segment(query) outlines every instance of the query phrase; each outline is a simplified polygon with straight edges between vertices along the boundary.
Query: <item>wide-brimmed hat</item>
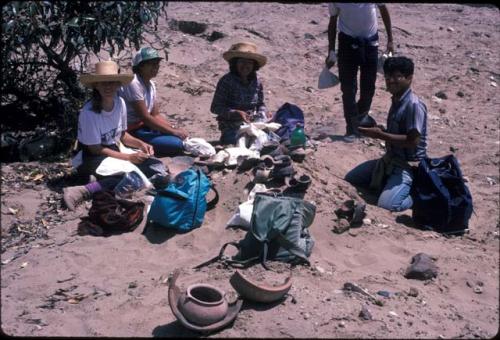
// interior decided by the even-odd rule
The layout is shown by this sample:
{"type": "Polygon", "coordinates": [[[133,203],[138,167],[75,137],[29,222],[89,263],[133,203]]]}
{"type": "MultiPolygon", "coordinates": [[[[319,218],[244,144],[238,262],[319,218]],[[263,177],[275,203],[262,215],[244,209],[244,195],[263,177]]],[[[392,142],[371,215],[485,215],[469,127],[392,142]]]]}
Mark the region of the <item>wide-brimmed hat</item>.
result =
{"type": "Polygon", "coordinates": [[[229,50],[223,53],[223,57],[227,62],[234,58],[241,58],[250,59],[256,61],[260,67],[264,66],[267,62],[267,58],[261,54],[257,53],[257,46],[250,42],[238,42],[240,43],[233,44],[229,50]]]}
{"type": "Polygon", "coordinates": [[[139,65],[141,63],[145,61],[159,59],[164,59],[159,55],[158,51],[153,48],[149,47],[143,47],[138,51],[134,57],[132,62],[132,66],[135,67],[139,65]]]}
{"type": "Polygon", "coordinates": [[[80,81],[84,86],[91,87],[94,83],[101,82],[106,82],[115,81],[120,82],[123,86],[131,82],[134,76],[133,74],[119,74],[119,67],[117,63],[113,61],[102,61],[95,64],[95,72],[90,74],[84,74],[80,76],[80,81]]]}

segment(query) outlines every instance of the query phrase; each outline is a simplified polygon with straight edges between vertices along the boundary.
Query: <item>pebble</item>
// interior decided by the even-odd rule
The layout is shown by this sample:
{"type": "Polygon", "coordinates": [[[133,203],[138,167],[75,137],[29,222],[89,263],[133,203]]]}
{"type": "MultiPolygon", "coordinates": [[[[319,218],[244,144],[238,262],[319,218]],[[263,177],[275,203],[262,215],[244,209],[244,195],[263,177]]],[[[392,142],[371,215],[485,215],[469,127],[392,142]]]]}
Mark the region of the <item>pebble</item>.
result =
{"type": "Polygon", "coordinates": [[[365,305],[363,305],[361,310],[359,314],[359,317],[365,320],[372,320],[372,315],[368,309],[365,305]]]}
{"type": "Polygon", "coordinates": [[[490,84],[491,86],[496,87],[497,87],[497,83],[492,81],[490,84]]]}
{"type": "Polygon", "coordinates": [[[307,320],[310,318],[310,314],[309,313],[305,313],[303,316],[304,319],[307,320]]]}
{"type": "Polygon", "coordinates": [[[447,27],[447,31],[452,32],[454,32],[454,29],[451,27],[447,27]]]}
{"type": "Polygon", "coordinates": [[[325,273],[325,269],[319,266],[316,266],[316,270],[320,273],[322,274],[325,273]]]}
{"type": "Polygon", "coordinates": [[[371,219],[367,218],[363,219],[363,224],[368,225],[370,225],[372,223],[371,219]]]}
{"type": "Polygon", "coordinates": [[[391,316],[398,317],[398,314],[397,313],[393,311],[389,311],[388,314],[391,316]]]}
{"type": "Polygon", "coordinates": [[[345,328],[343,327],[345,327],[345,323],[346,322],[342,321],[339,323],[339,327],[345,328]]]}
{"type": "Polygon", "coordinates": [[[481,287],[480,286],[476,286],[475,288],[474,286],[474,292],[477,294],[482,294],[483,291],[481,287]]]}
{"type": "Polygon", "coordinates": [[[415,287],[410,287],[410,289],[408,293],[408,295],[413,297],[417,297],[419,293],[418,289],[414,288],[415,287]]]}

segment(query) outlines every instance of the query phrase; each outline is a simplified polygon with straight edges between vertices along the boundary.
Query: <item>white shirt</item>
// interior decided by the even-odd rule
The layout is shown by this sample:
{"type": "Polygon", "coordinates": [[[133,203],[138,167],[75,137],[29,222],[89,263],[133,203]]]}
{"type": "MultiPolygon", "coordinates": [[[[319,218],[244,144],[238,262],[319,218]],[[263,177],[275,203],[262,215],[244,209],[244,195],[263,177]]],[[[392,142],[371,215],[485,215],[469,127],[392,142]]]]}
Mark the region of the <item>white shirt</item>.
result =
{"type": "Polygon", "coordinates": [[[119,95],[125,100],[127,109],[127,113],[128,125],[130,126],[142,120],[135,111],[130,103],[135,101],[139,101],[144,100],[147,109],[150,114],[155,104],[156,98],[156,87],[154,81],[149,81],[149,87],[145,84],[143,79],[136,74],[135,74],[134,78],[131,83],[127,85],[122,87],[119,91],[119,95]]]}
{"type": "Polygon", "coordinates": [[[330,16],[338,15],[338,30],[352,37],[358,38],[367,38],[373,36],[377,31],[377,19],[376,6],[383,6],[386,4],[380,3],[329,3],[329,8],[330,16]]]}
{"type": "Polygon", "coordinates": [[[80,111],[78,125],[78,131],[77,138],[82,144],[89,145],[109,145],[118,144],[123,131],[126,131],[127,127],[126,108],[125,102],[121,97],[117,96],[114,99],[113,110],[109,112],[102,110],[101,113],[97,113],[92,110],[92,105],[91,100],[87,102],[80,111]]]}

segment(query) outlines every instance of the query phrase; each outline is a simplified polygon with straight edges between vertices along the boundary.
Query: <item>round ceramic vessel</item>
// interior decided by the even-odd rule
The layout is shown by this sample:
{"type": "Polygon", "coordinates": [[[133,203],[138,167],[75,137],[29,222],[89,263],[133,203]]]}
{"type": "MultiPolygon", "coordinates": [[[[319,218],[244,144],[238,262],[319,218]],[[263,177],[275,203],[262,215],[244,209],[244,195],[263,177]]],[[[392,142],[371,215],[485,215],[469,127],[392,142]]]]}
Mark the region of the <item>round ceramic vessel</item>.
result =
{"type": "Polygon", "coordinates": [[[185,293],[182,294],[178,302],[178,308],[187,320],[195,324],[202,326],[206,326],[217,322],[221,320],[226,316],[228,309],[228,305],[224,295],[226,294],[216,287],[206,284],[195,284],[188,287],[185,293]]]}

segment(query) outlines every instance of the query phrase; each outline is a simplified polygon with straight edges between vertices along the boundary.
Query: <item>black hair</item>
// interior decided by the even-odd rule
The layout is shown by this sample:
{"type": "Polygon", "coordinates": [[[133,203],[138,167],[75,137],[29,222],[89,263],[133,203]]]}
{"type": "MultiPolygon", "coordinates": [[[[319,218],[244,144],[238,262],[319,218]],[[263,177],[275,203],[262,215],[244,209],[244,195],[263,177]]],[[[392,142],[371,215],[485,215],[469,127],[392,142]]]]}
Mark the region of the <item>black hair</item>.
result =
{"type": "MultiPolygon", "coordinates": [[[[230,72],[230,73],[239,77],[236,64],[240,58],[236,57],[229,60],[230,72]]],[[[256,61],[251,59],[249,59],[253,61],[254,67],[251,73],[249,74],[248,79],[249,81],[256,79],[256,73],[259,69],[260,67],[256,61]]]]}
{"type": "Polygon", "coordinates": [[[99,92],[96,88],[93,88],[92,93],[91,101],[92,105],[92,110],[97,113],[101,113],[101,112],[103,108],[102,101],[102,97],[99,92]]]}
{"type": "Polygon", "coordinates": [[[414,74],[414,65],[413,61],[409,58],[402,56],[396,57],[390,57],[386,59],[383,66],[384,74],[389,75],[399,71],[403,76],[407,77],[414,74]]]}

